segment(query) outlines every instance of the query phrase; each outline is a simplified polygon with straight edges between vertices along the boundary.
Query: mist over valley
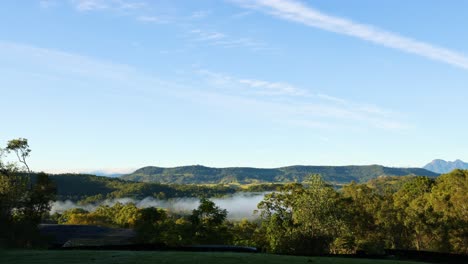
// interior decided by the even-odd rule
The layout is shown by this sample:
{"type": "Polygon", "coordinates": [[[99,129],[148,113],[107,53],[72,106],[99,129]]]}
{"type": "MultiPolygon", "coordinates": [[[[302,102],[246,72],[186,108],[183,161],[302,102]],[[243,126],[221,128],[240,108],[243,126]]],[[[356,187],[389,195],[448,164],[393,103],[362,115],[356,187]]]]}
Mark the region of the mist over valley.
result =
{"type": "MultiPolygon", "coordinates": [[[[74,202],[70,200],[52,202],[50,212],[51,214],[58,213],[62,213],[67,210],[75,208],[80,208],[92,213],[98,206],[113,206],[118,203],[125,204],[133,203],[139,208],[144,208],[153,207],[166,209],[170,212],[180,214],[189,214],[200,205],[200,201],[198,198],[190,197],[185,197],[165,199],[159,199],[149,196],[143,199],[136,199],[127,197],[112,199],[108,199],[99,202],[86,204],[74,202]]],[[[254,212],[257,208],[257,204],[261,201],[268,192],[242,192],[220,198],[210,198],[217,206],[228,211],[227,218],[233,220],[239,220],[244,218],[249,219],[254,219],[258,217],[254,212]]]]}

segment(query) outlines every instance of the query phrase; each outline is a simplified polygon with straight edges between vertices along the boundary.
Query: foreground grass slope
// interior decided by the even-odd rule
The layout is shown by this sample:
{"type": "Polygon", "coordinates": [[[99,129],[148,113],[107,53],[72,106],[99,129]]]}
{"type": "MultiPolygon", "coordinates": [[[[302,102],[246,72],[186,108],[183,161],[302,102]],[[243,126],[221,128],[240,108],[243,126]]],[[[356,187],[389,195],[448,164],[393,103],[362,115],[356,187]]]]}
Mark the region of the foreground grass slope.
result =
{"type": "Polygon", "coordinates": [[[238,264],[236,263],[250,264],[268,263],[275,264],[285,263],[292,264],[306,263],[327,264],[369,264],[373,263],[378,264],[424,264],[421,262],[414,262],[390,260],[354,259],[323,257],[309,257],[287,256],[263,254],[203,252],[146,252],[124,251],[74,251],[20,250],[12,251],[0,251],[0,263],[31,264],[54,264],[58,263],[77,264],[91,263],[100,264],[121,264],[134,263],[145,264],[166,263],[177,264],[182,263],[199,264],[213,264],[217,263],[230,264],[238,264]]]}

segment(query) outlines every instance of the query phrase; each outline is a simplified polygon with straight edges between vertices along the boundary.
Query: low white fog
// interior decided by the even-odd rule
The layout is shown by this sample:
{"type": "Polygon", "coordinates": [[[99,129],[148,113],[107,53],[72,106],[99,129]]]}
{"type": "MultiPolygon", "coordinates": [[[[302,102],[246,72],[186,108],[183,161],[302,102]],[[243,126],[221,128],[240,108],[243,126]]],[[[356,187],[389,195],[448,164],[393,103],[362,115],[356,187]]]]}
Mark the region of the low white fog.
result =
{"type": "MultiPolygon", "coordinates": [[[[81,208],[88,211],[94,211],[99,205],[107,205],[112,206],[117,203],[127,204],[128,203],[133,203],[140,208],[155,207],[168,209],[173,212],[182,213],[189,213],[199,205],[199,198],[175,198],[163,200],[152,198],[154,197],[146,197],[145,199],[139,200],[131,198],[122,198],[105,200],[99,203],[81,205],[69,200],[63,201],[56,201],[52,203],[51,212],[52,214],[57,212],[59,213],[72,208],[81,208]]],[[[210,200],[214,202],[219,207],[228,211],[228,218],[234,220],[245,218],[250,219],[256,218],[258,216],[254,212],[257,208],[257,204],[261,201],[266,193],[265,192],[257,193],[238,193],[231,196],[220,198],[211,198],[210,200]]]]}

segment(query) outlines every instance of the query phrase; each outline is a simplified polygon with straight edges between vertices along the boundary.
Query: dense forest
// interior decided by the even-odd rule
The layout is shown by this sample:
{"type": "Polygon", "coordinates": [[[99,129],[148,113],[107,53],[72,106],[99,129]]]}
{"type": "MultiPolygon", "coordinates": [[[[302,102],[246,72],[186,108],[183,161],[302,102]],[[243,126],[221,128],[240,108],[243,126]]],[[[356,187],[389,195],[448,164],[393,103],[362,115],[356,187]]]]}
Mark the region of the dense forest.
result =
{"type": "Polygon", "coordinates": [[[355,253],[361,251],[369,253],[381,253],[387,248],[425,250],[468,254],[468,212],[466,206],[468,195],[468,170],[455,170],[436,179],[421,177],[387,178],[365,184],[350,183],[338,191],[329,185],[319,176],[312,176],[306,185],[295,183],[283,185],[278,191],[267,194],[262,202],[258,205],[259,216],[258,220],[227,221],[227,212],[209,200],[202,199],[198,208],[188,215],[181,215],[157,208],[138,209],[134,204],[116,204],[112,206],[103,205],[91,213],[81,209],[71,209],[61,214],[57,214],[51,217],[62,224],[87,224],[114,227],[134,228],[137,232],[139,243],[153,243],[171,246],[198,244],[226,244],[258,247],[266,252],[286,254],[309,255],[329,253],[355,253]]]}
{"type": "Polygon", "coordinates": [[[391,168],[378,165],[360,166],[292,166],[273,169],[250,168],[246,167],[220,168],[213,168],[198,165],[170,168],[153,167],[151,166],[142,168],[137,170],[132,174],[121,176],[122,179],[140,182],[147,182],[187,184],[229,184],[233,183],[244,184],[254,183],[279,182],[305,182],[311,174],[320,174],[326,182],[341,183],[348,183],[353,181],[362,183],[374,178],[382,176],[401,176],[410,175],[434,177],[439,175],[439,174],[420,168],[391,168]]]}
{"type": "MultiPolygon", "coordinates": [[[[148,183],[132,182],[114,178],[110,178],[99,176],[83,174],[57,174],[53,175],[49,175],[51,181],[55,183],[57,187],[57,200],[66,200],[79,201],[86,203],[100,201],[106,199],[129,197],[137,199],[142,199],[149,196],[160,199],[179,197],[215,197],[222,196],[233,193],[241,189],[225,185],[212,185],[208,186],[202,185],[192,185],[148,183]]],[[[31,180],[35,182],[36,174],[32,174],[31,180]]]]}
{"type": "MultiPolygon", "coordinates": [[[[310,255],[330,253],[354,253],[358,252],[379,253],[386,249],[411,249],[468,254],[468,170],[456,170],[435,178],[420,176],[396,177],[379,177],[364,183],[351,182],[338,189],[329,184],[319,174],[311,175],[302,183],[289,183],[281,185],[268,185],[278,189],[266,195],[258,205],[258,219],[234,221],[227,219],[227,211],[206,198],[201,198],[198,208],[186,214],[179,213],[156,207],[140,208],[131,203],[126,204],[102,205],[91,211],[76,208],[50,215],[50,202],[56,200],[56,194],[93,200],[103,198],[97,196],[119,196],[167,192],[165,196],[184,191],[168,185],[126,182],[118,179],[109,179],[92,176],[60,175],[50,176],[44,173],[35,174],[30,171],[26,161],[30,151],[26,138],[8,141],[8,146],[0,151],[0,246],[19,247],[36,247],[46,242],[37,231],[38,224],[44,221],[62,224],[74,224],[129,228],[134,229],[137,234],[135,242],[167,246],[211,244],[253,246],[265,252],[302,255],[310,255]],[[17,154],[19,163],[5,163],[3,157],[11,153],[17,154]],[[73,187],[81,185],[80,193],[73,193],[73,187]],[[60,181],[75,180],[65,183],[60,181]]],[[[186,192],[196,196],[214,189],[213,194],[228,193],[235,190],[225,186],[194,186],[186,186],[186,192]]]]}
{"type": "MultiPolygon", "coordinates": [[[[151,197],[156,199],[187,198],[192,197],[203,198],[224,197],[239,192],[266,192],[278,190],[279,188],[288,183],[257,183],[240,185],[238,184],[166,184],[128,181],[117,178],[113,178],[84,174],[51,174],[47,176],[54,183],[57,188],[56,199],[61,201],[68,200],[84,204],[102,201],[107,199],[124,198],[143,199],[147,197],[151,197]]],[[[372,179],[366,182],[366,184],[375,188],[398,188],[401,184],[415,176],[408,175],[406,176],[384,176],[372,179]]],[[[38,173],[31,173],[30,179],[33,184],[36,181],[38,173]]],[[[339,189],[346,184],[333,184],[334,188],[339,189]]],[[[303,184],[307,185],[307,180],[304,180],[303,184]]]]}
{"type": "MultiPolygon", "coordinates": [[[[221,197],[239,192],[259,192],[272,191],[283,185],[282,183],[268,183],[245,185],[237,185],[215,184],[208,185],[194,184],[168,184],[137,182],[127,181],[120,179],[84,174],[51,174],[47,176],[54,183],[57,188],[56,199],[61,201],[68,200],[83,203],[83,204],[97,202],[108,199],[125,198],[143,199],[147,197],[151,197],[156,199],[185,198],[191,197],[204,198],[221,197]]],[[[31,173],[30,177],[32,184],[36,181],[38,173],[31,173]]]]}

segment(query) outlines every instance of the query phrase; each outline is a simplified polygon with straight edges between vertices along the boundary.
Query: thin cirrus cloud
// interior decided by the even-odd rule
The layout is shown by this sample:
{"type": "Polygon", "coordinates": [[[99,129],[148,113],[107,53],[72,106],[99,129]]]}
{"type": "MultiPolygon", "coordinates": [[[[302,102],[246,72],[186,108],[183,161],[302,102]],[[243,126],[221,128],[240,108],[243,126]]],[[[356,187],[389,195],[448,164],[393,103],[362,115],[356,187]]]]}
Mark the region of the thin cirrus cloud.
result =
{"type": "Polygon", "coordinates": [[[242,37],[238,37],[238,38],[230,36],[224,33],[215,31],[208,31],[200,29],[194,29],[189,32],[189,37],[190,35],[192,41],[197,42],[204,42],[208,44],[208,45],[217,46],[225,48],[240,48],[238,47],[247,48],[255,51],[264,50],[272,50],[265,43],[254,40],[250,38],[242,37]]]}
{"type": "Polygon", "coordinates": [[[195,30],[190,31],[190,33],[194,34],[198,37],[194,39],[197,41],[201,41],[216,40],[225,39],[227,36],[225,34],[218,32],[209,32],[203,31],[199,29],[195,29],[195,30]]]}
{"type": "Polygon", "coordinates": [[[125,0],[73,0],[72,3],[77,10],[82,11],[106,10],[108,9],[119,10],[130,10],[139,9],[148,6],[146,2],[139,1],[125,0]]]}
{"type": "MultiPolygon", "coordinates": [[[[200,10],[192,12],[189,16],[181,17],[162,15],[154,15],[148,14],[146,8],[150,7],[154,4],[149,1],[131,0],[72,0],[71,2],[75,9],[81,12],[104,11],[109,11],[128,14],[134,17],[139,22],[150,24],[168,24],[183,25],[193,23],[194,20],[200,20],[210,15],[212,11],[206,10],[200,10]]],[[[265,43],[253,39],[248,37],[238,37],[215,31],[196,29],[188,31],[188,35],[191,41],[224,48],[245,48],[254,51],[259,51],[274,50],[265,43]]]]}
{"type": "Polygon", "coordinates": [[[228,74],[215,72],[205,69],[199,69],[195,72],[203,77],[204,81],[211,84],[220,94],[208,96],[224,102],[235,100],[234,105],[246,105],[269,112],[274,113],[276,117],[283,117],[286,123],[306,127],[327,128],[331,128],[343,126],[355,126],[355,124],[363,124],[382,129],[396,131],[406,131],[412,127],[407,124],[400,121],[401,115],[391,110],[385,109],[372,105],[353,102],[343,99],[321,93],[315,93],[286,82],[269,81],[251,78],[250,79],[234,77],[228,74]]]}
{"type": "Polygon", "coordinates": [[[165,24],[170,23],[170,21],[169,19],[156,16],[145,16],[141,15],[143,16],[139,16],[135,19],[141,22],[150,23],[161,24],[165,24]]]}
{"type": "Polygon", "coordinates": [[[193,12],[191,16],[189,17],[192,19],[201,19],[206,17],[212,12],[210,11],[204,10],[201,10],[193,12]]]}
{"type": "Polygon", "coordinates": [[[263,91],[261,93],[269,95],[284,95],[299,96],[303,96],[308,95],[307,91],[298,88],[292,85],[287,83],[277,82],[270,82],[261,80],[249,79],[241,79],[237,81],[241,84],[244,84],[252,88],[259,88],[263,91]]]}
{"type": "Polygon", "coordinates": [[[340,127],[344,128],[371,127],[394,131],[404,131],[408,129],[407,124],[400,122],[400,114],[380,108],[352,102],[322,94],[316,94],[310,91],[285,82],[270,81],[257,78],[239,78],[232,75],[208,71],[200,68],[196,73],[203,77],[200,83],[163,80],[131,66],[118,64],[76,54],[15,43],[0,42],[0,56],[14,67],[9,70],[21,72],[26,76],[41,74],[47,81],[49,77],[54,77],[53,83],[63,83],[83,81],[88,82],[105,83],[110,87],[92,91],[97,93],[116,92],[146,97],[163,97],[182,102],[189,100],[205,106],[209,105],[215,109],[233,109],[241,114],[245,113],[249,117],[255,116],[264,117],[279,123],[305,127],[333,128],[340,127]],[[30,65],[15,68],[18,62],[28,62],[21,65],[30,65]]]}
{"type": "Polygon", "coordinates": [[[195,72],[206,79],[209,82],[214,84],[220,87],[231,87],[238,91],[239,91],[239,88],[245,87],[247,92],[260,95],[269,96],[287,96],[291,97],[298,96],[308,97],[311,96],[309,92],[296,86],[289,83],[283,82],[275,82],[256,79],[248,78],[237,78],[227,74],[215,72],[205,69],[199,69],[195,72]]]}
{"type": "Polygon", "coordinates": [[[41,8],[45,8],[45,9],[53,7],[57,5],[58,3],[56,1],[52,0],[41,0],[39,1],[39,5],[41,8]]]}
{"type": "Polygon", "coordinates": [[[463,69],[468,70],[468,57],[461,53],[407,37],[375,27],[370,25],[358,23],[348,19],[329,15],[300,2],[293,0],[232,0],[245,8],[262,11],[279,18],[300,23],[312,27],[324,30],[354,37],[387,47],[418,55],[433,60],[446,63],[463,69]]]}

